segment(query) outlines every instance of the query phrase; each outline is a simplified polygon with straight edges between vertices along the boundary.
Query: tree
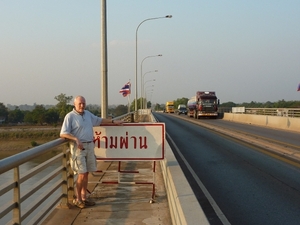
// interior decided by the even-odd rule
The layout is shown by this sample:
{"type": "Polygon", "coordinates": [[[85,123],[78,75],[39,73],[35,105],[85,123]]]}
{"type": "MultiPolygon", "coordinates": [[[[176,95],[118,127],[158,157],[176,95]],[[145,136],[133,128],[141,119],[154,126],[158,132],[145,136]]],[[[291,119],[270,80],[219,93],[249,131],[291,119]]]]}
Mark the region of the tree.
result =
{"type": "Polygon", "coordinates": [[[161,104],[157,103],[153,105],[155,106],[154,107],[153,110],[156,111],[163,111],[165,108],[165,104],[161,104]]]}
{"type": "Polygon", "coordinates": [[[43,125],[45,122],[46,124],[46,110],[44,106],[42,105],[36,105],[35,109],[31,112],[32,116],[33,123],[43,125]]]}
{"type": "Polygon", "coordinates": [[[56,125],[59,121],[59,114],[58,110],[54,108],[51,108],[46,111],[45,119],[46,123],[50,124],[54,124],[56,125]]]}
{"type": "Polygon", "coordinates": [[[18,108],[20,107],[16,107],[14,110],[10,111],[9,110],[8,117],[8,122],[11,123],[16,123],[23,122],[24,118],[24,113],[18,108]]]}
{"type": "Polygon", "coordinates": [[[24,112],[24,122],[30,124],[35,123],[33,121],[33,117],[32,112],[27,110],[27,111],[24,112]]]}
{"type": "Polygon", "coordinates": [[[128,107],[124,105],[119,105],[115,108],[114,112],[114,116],[118,116],[126,114],[128,111],[128,107]]]}
{"type": "MultiPolygon", "coordinates": [[[[133,100],[130,106],[130,111],[134,111],[135,109],[135,100],[133,100]]],[[[137,109],[140,109],[141,107],[141,100],[144,100],[141,98],[140,97],[137,101],[137,109]]]]}
{"type": "Polygon", "coordinates": [[[90,104],[86,106],[86,109],[92,113],[97,116],[100,116],[101,113],[100,112],[101,108],[97,105],[94,105],[90,104]]]}
{"type": "Polygon", "coordinates": [[[224,103],[223,103],[219,106],[222,107],[236,107],[236,104],[233,102],[226,102],[224,103]]]}
{"type": "Polygon", "coordinates": [[[61,95],[55,96],[55,98],[58,102],[56,106],[57,110],[58,108],[59,115],[59,119],[62,121],[67,113],[71,111],[72,110],[72,106],[70,105],[68,105],[71,101],[73,98],[73,96],[66,96],[66,94],[61,94],[63,93],[59,94],[61,95]]]}
{"type": "Polygon", "coordinates": [[[46,110],[43,105],[36,105],[34,110],[30,112],[31,111],[26,112],[24,118],[24,122],[31,124],[38,124],[43,125],[43,123],[46,123],[46,110]]]}
{"type": "Polygon", "coordinates": [[[151,109],[152,104],[151,101],[148,101],[147,104],[147,109],[151,109]]]}
{"type": "Polygon", "coordinates": [[[8,110],[3,103],[0,103],[0,119],[2,119],[7,120],[8,114],[8,110]]]}
{"type": "Polygon", "coordinates": [[[189,99],[184,97],[180,99],[178,97],[178,99],[174,101],[174,108],[177,108],[179,104],[180,105],[187,105],[187,103],[189,99]]]}

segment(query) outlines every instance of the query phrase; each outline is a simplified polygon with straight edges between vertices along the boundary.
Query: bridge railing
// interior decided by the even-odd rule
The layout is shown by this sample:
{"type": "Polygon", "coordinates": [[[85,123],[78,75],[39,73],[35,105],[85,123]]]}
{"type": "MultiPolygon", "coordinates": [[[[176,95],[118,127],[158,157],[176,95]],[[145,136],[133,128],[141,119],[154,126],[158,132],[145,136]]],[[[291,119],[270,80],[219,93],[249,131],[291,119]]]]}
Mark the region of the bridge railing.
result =
{"type": "Polygon", "coordinates": [[[21,166],[25,163],[34,160],[44,154],[65,143],[65,140],[60,138],[20,153],[0,160],[0,176],[4,173],[12,170],[12,179],[8,181],[0,186],[0,196],[10,196],[10,200],[0,206],[0,220],[8,214],[12,213],[10,224],[24,224],[24,222],[28,224],[37,224],[60,202],[61,207],[68,207],[68,196],[73,195],[73,174],[68,163],[69,153],[66,146],[61,153],[60,153],[49,159],[37,166],[27,171],[21,173],[21,166]],[[47,169],[47,175],[38,180],[37,179],[38,174],[47,169]],[[58,164],[55,169],[49,170],[49,167],[58,164]],[[24,187],[27,181],[27,188],[24,187]]]}
{"type": "MultiPolygon", "coordinates": [[[[4,217],[10,214],[9,221],[7,224],[31,224],[29,225],[38,224],[44,220],[49,213],[58,205],[62,207],[69,207],[69,199],[72,199],[74,195],[74,176],[69,163],[70,153],[67,144],[67,140],[60,138],[0,160],[0,178],[5,174],[3,173],[11,172],[11,180],[0,184],[0,199],[3,203],[4,196],[11,199],[0,205],[0,224],[4,218],[4,217]],[[64,145],[62,151],[49,159],[27,171],[22,171],[22,165],[29,162],[37,159],[43,155],[49,153],[56,148],[62,147],[64,145]],[[44,171],[45,175],[40,175],[44,171]]],[[[121,116],[114,118],[128,122],[133,122],[133,120],[135,113],[131,112],[121,116]]]]}
{"type": "Polygon", "coordinates": [[[241,113],[245,114],[264,115],[274,116],[289,117],[300,117],[300,108],[255,108],[237,107],[220,107],[219,110],[219,112],[224,113],[222,112],[231,113],[241,113]]]}

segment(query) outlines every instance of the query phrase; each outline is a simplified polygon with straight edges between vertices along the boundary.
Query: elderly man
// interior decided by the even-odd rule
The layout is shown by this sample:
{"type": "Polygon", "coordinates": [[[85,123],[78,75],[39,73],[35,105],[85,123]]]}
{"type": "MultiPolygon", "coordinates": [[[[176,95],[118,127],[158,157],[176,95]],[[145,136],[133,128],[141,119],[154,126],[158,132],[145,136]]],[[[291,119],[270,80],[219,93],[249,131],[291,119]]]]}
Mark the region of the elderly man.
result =
{"type": "Polygon", "coordinates": [[[74,109],[65,116],[63,124],[61,129],[60,136],[61,138],[65,138],[70,140],[71,162],[71,167],[75,174],[79,174],[76,183],[76,189],[75,191],[77,200],[73,202],[77,207],[82,208],[86,206],[90,206],[95,205],[95,202],[89,201],[87,199],[88,172],[92,172],[97,170],[97,166],[96,159],[94,152],[93,131],[93,127],[103,124],[113,123],[117,124],[121,124],[124,122],[120,120],[105,119],[98,117],[86,110],[85,111],[86,103],[85,98],[81,96],[77,96],[74,100],[74,109]]]}

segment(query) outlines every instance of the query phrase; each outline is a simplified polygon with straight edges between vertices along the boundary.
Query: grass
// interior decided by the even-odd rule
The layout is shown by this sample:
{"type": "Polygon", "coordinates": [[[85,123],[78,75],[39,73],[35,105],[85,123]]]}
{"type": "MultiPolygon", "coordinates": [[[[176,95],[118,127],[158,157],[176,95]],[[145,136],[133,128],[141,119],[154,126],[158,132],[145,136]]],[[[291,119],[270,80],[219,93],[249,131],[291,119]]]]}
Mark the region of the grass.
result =
{"type": "Polygon", "coordinates": [[[20,127],[18,126],[13,126],[11,127],[0,127],[0,159],[10,156],[29,149],[33,147],[33,142],[35,146],[40,145],[59,138],[60,128],[48,127],[43,126],[39,127],[25,126],[20,127]]]}
{"type": "Polygon", "coordinates": [[[33,129],[33,128],[25,129],[13,129],[9,130],[9,129],[4,130],[0,130],[0,141],[5,140],[9,141],[19,139],[54,139],[59,137],[59,130],[55,129],[56,128],[50,129],[42,129],[42,130],[37,128],[33,129]]]}

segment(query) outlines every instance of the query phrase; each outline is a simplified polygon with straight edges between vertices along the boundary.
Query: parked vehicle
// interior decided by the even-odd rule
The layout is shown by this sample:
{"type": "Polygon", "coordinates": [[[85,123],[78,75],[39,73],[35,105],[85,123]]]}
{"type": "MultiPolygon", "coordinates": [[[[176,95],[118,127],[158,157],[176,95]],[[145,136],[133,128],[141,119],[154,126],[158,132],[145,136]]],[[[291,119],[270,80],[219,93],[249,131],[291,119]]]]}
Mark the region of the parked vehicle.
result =
{"type": "Polygon", "coordinates": [[[212,117],[217,118],[218,116],[218,105],[220,104],[219,99],[218,100],[214,91],[197,91],[195,96],[192,97],[188,102],[188,110],[187,114],[189,117],[193,117],[197,119],[201,117],[212,117]]]}

